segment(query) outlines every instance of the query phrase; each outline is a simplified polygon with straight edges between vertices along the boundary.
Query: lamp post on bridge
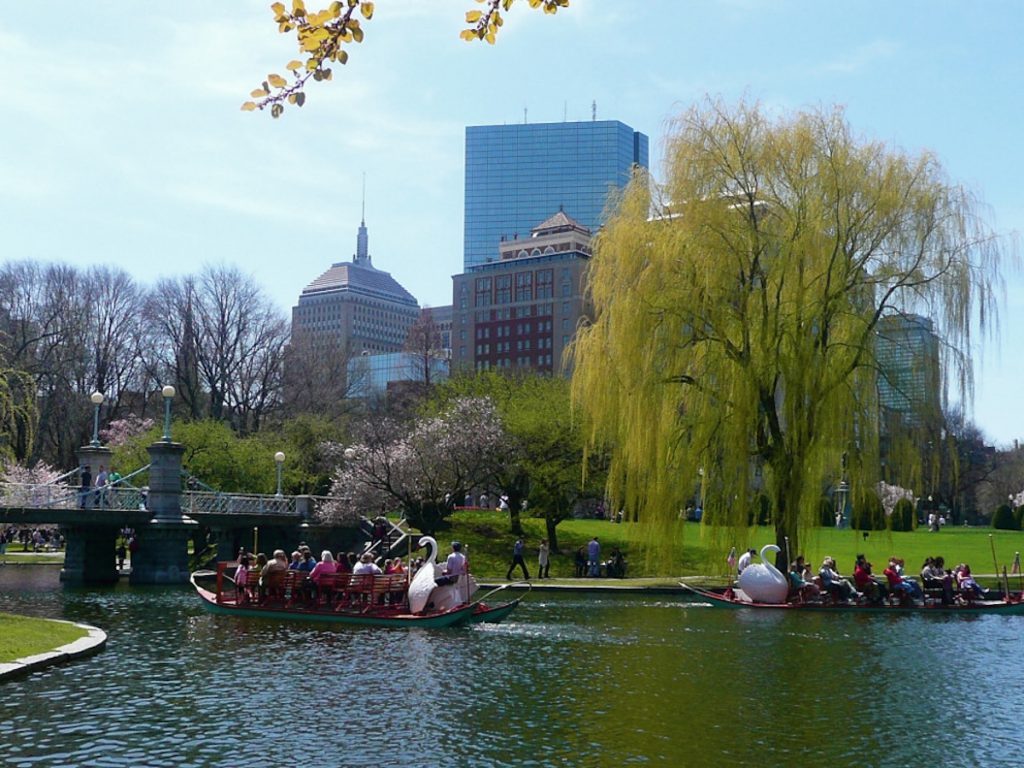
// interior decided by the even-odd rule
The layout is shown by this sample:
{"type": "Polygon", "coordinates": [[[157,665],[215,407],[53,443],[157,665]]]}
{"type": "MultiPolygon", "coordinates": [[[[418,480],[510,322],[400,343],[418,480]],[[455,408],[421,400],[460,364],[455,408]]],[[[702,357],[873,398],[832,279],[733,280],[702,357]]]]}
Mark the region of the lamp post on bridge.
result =
{"type": "Polygon", "coordinates": [[[274,459],[276,463],[276,497],[282,497],[282,477],[283,463],[285,460],[285,454],[279,451],[274,454],[274,459]]]}
{"type": "Polygon", "coordinates": [[[171,402],[175,395],[175,388],[170,385],[165,385],[162,389],[162,395],[164,399],[164,429],[162,438],[165,443],[171,443],[171,402]]]}
{"type": "Polygon", "coordinates": [[[99,418],[99,414],[100,408],[105,399],[105,395],[97,390],[92,393],[90,399],[94,407],[93,432],[90,447],[97,448],[101,446],[98,434],[99,418]]]}

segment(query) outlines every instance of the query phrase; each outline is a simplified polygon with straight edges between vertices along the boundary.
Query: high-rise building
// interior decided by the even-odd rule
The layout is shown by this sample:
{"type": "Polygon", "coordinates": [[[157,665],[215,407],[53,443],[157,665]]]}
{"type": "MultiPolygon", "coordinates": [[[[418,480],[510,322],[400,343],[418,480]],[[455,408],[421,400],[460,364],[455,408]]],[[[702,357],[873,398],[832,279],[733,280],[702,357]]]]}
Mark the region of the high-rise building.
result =
{"type": "Polygon", "coordinates": [[[348,356],[401,351],[410,328],[420,316],[420,309],[415,298],[388,273],[374,267],[369,253],[367,228],[363,219],[357,237],[357,251],[351,262],[335,263],[302,291],[292,314],[292,341],[304,336],[312,347],[330,348],[348,356]]]}
{"type": "Polygon", "coordinates": [[[454,300],[451,336],[453,368],[484,370],[491,368],[527,368],[547,373],[561,372],[562,353],[574,336],[580,318],[590,313],[583,292],[584,275],[591,255],[591,232],[560,210],[532,229],[529,237],[513,237],[498,244],[498,258],[468,268],[465,273],[453,277],[454,300]]]}
{"type": "Polygon", "coordinates": [[[625,188],[634,166],[648,167],[648,137],[617,120],[482,126],[466,127],[464,242],[464,270],[494,259],[502,240],[526,236],[532,227],[556,210],[561,210],[593,233],[600,227],[610,191],[625,188]]]}
{"type": "Polygon", "coordinates": [[[907,425],[926,426],[941,419],[941,385],[939,351],[939,341],[930,319],[918,315],[908,314],[883,318],[878,324],[875,351],[878,368],[878,385],[879,403],[887,412],[899,416],[907,425]]]}

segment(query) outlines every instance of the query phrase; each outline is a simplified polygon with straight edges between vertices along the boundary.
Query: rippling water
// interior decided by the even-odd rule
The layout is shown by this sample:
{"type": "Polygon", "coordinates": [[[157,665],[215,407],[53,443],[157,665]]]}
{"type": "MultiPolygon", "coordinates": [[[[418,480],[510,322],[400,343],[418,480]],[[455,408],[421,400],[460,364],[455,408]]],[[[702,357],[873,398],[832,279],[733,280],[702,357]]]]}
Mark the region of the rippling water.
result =
{"type": "Polygon", "coordinates": [[[1023,617],[989,617],[782,615],[713,609],[668,597],[533,594],[506,623],[445,630],[378,630],[212,617],[186,588],[75,590],[55,587],[55,572],[10,568],[0,573],[0,610],[86,621],[109,632],[108,649],[95,657],[0,685],[0,764],[7,766],[254,766],[269,765],[522,766],[719,765],[745,762],[842,766],[1019,765],[1024,748],[1021,667],[1023,617]]]}

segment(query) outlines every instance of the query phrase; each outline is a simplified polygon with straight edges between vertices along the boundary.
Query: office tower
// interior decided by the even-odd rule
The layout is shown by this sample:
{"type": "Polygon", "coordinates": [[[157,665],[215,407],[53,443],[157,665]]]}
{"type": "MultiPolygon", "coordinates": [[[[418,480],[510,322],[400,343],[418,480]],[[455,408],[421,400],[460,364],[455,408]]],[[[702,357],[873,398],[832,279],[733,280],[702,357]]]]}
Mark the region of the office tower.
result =
{"type": "Polygon", "coordinates": [[[574,335],[579,319],[590,312],[583,294],[583,280],[591,254],[591,232],[563,211],[559,211],[531,230],[529,238],[514,236],[498,244],[496,257],[488,262],[471,266],[464,273],[453,277],[454,300],[451,336],[453,368],[485,370],[492,368],[527,368],[546,373],[562,373],[562,354],[574,335]]]}
{"type": "Polygon", "coordinates": [[[360,223],[357,238],[357,251],[351,262],[335,263],[302,291],[292,315],[292,331],[293,343],[299,338],[305,338],[313,348],[319,347],[346,356],[402,351],[409,329],[420,316],[420,309],[415,298],[388,273],[374,267],[368,251],[368,236],[365,220],[360,223]]]}
{"type": "Polygon", "coordinates": [[[464,270],[494,259],[502,240],[526,236],[530,229],[558,209],[592,232],[596,232],[602,222],[610,190],[625,188],[634,166],[648,167],[648,137],[617,121],[591,121],[466,127],[466,144],[464,239],[464,270]]]}
{"type": "Polygon", "coordinates": [[[898,415],[907,425],[926,426],[941,419],[941,382],[939,360],[939,342],[930,319],[917,315],[909,314],[883,318],[878,324],[876,342],[876,358],[878,366],[878,391],[880,406],[891,414],[898,415]]]}

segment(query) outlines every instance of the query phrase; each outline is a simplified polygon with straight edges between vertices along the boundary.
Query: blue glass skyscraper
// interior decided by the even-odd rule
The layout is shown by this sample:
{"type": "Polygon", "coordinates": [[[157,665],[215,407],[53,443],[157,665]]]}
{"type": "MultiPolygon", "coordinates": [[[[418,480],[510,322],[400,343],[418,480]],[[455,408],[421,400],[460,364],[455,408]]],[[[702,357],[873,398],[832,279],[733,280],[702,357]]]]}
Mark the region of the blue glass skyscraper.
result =
{"type": "Polygon", "coordinates": [[[531,229],[560,209],[593,232],[601,226],[609,190],[627,185],[633,165],[648,167],[648,137],[617,121],[591,121],[466,127],[464,248],[464,269],[496,259],[502,238],[528,237],[531,229]]]}

